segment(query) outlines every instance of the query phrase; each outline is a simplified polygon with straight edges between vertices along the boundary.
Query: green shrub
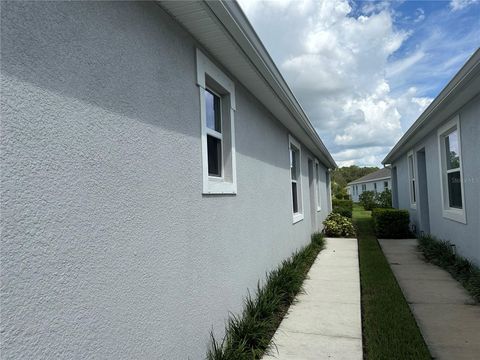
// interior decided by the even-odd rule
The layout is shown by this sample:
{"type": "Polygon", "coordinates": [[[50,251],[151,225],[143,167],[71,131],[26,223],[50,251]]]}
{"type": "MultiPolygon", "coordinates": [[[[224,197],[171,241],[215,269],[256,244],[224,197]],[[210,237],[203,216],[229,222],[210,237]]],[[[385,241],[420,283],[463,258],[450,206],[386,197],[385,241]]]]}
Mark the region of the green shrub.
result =
{"type": "Polygon", "coordinates": [[[353,201],[349,199],[333,199],[332,202],[332,206],[334,207],[338,207],[347,208],[351,210],[353,210],[353,201]]]}
{"type": "Polygon", "coordinates": [[[325,235],[333,237],[355,237],[355,230],[351,220],[337,213],[331,212],[323,222],[325,235]]]}
{"type": "Polygon", "coordinates": [[[366,191],[359,195],[359,201],[364,208],[364,209],[369,211],[376,207],[375,194],[373,191],[366,191]]]}
{"type": "Polygon", "coordinates": [[[392,195],[390,190],[386,188],[383,192],[376,194],[375,199],[376,206],[374,207],[381,208],[392,208],[392,195]]]}
{"type": "Polygon", "coordinates": [[[374,208],[372,214],[376,235],[379,238],[402,238],[411,237],[412,235],[409,229],[409,214],[407,210],[388,209],[374,208]]]}
{"type": "Polygon", "coordinates": [[[474,299],[478,302],[480,302],[480,269],[463,257],[456,255],[453,251],[451,242],[439,240],[430,235],[419,236],[419,248],[423,253],[426,260],[445,269],[467,289],[474,299]]]}
{"type": "Polygon", "coordinates": [[[218,341],[211,334],[211,343],[207,355],[207,360],[250,360],[261,359],[264,354],[268,354],[270,349],[275,346],[271,340],[282,319],[298,293],[302,291],[302,284],[311,266],[324,245],[323,234],[316,233],[312,235],[312,240],[310,244],[294,254],[288,259],[283,261],[281,265],[267,275],[264,286],[257,285],[256,296],[248,295],[244,302],[244,309],[240,316],[231,315],[227,322],[224,339],[218,341]]]}
{"type": "Polygon", "coordinates": [[[333,208],[332,212],[337,213],[345,217],[352,218],[352,209],[342,206],[333,206],[333,208]]]}

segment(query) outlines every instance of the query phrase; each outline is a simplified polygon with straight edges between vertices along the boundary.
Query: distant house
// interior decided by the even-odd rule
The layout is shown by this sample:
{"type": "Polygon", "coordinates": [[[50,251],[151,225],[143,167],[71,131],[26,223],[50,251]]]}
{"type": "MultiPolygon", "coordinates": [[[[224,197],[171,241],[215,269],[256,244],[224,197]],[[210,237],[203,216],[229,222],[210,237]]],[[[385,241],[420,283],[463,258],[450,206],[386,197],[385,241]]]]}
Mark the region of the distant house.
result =
{"type": "Polygon", "coordinates": [[[139,359],[204,359],[211,330],[220,337],[230,312],[239,313],[248,288],[254,293],[258,282],[296,250],[310,242],[311,233],[322,229],[322,222],[331,210],[330,170],[337,166],[236,1],[101,2],[41,2],[1,1],[2,121],[2,160],[1,272],[2,358],[139,359]]]}
{"type": "Polygon", "coordinates": [[[411,222],[417,233],[429,233],[454,243],[458,253],[480,265],[480,49],[473,55],[421,115],[383,160],[383,164],[392,164],[392,189],[393,205],[397,208],[409,209],[411,222]]]}
{"type": "Polygon", "coordinates": [[[347,184],[348,188],[348,193],[351,197],[354,202],[358,202],[361,194],[366,191],[372,191],[376,193],[382,192],[386,189],[391,189],[391,172],[390,168],[386,167],[366,175],[347,184]]]}

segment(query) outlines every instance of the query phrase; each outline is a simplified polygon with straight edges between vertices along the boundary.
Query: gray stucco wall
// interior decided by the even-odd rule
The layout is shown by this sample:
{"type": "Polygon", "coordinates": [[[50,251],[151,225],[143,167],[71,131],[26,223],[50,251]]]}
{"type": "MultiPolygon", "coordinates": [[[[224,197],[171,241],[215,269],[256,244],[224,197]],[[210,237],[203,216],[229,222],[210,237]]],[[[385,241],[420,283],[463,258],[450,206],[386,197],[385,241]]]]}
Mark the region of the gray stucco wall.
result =
{"type": "MultiPolygon", "coordinates": [[[[228,312],[239,312],[248,289],[254,289],[258,280],[301,246],[308,243],[312,229],[308,208],[307,156],[302,152],[302,177],[305,220],[292,225],[288,132],[236,81],[236,135],[238,195],[234,196],[202,196],[202,178],[199,98],[196,82],[195,51],[197,44],[161,8],[152,3],[64,2],[1,2],[2,163],[1,274],[2,359],[34,358],[203,359],[211,330],[221,335],[228,312]]],[[[322,211],[317,213],[317,225],[326,217],[327,189],[322,183],[322,211]]]]}
{"type": "MultiPolygon", "coordinates": [[[[460,255],[465,256],[480,266],[480,156],[480,127],[479,123],[480,109],[480,97],[479,95],[453,114],[442,114],[445,123],[458,113],[460,121],[461,145],[465,199],[465,205],[467,224],[462,223],[443,217],[442,206],[440,169],[437,130],[431,133],[412,147],[415,153],[425,147],[428,196],[428,217],[430,225],[430,232],[441,239],[448,240],[455,244],[460,255]]],[[[410,209],[408,183],[407,154],[403,153],[392,165],[397,167],[399,208],[408,209],[413,223],[421,230],[421,225],[419,219],[418,209],[410,209]]]]}

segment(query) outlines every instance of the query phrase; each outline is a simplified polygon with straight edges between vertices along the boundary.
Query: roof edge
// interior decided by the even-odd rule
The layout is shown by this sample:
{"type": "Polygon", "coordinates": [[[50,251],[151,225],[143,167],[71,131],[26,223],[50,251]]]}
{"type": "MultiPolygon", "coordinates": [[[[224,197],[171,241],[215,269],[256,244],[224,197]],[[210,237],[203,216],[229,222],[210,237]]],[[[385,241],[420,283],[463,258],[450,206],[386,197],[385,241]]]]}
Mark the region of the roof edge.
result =
{"type": "Polygon", "coordinates": [[[432,116],[436,114],[440,107],[450,99],[456,96],[462,89],[463,84],[468,84],[470,80],[480,73],[480,48],[478,48],[431,103],[423,112],[388,153],[382,161],[382,165],[390,164],[396,157],[396,155],[401,155],[400,151],[405,144],[414,137],[416,130],[421,128],[432,116]]]}
{"type": "Polygon", "coordinates": [[[353,185],[363,183],[374,182],[380,180],[391,179],[391,176],[387,176],[389,177],[384,177],[371,179],[363,181],[355,181],[347,183],[347,185],[353,185]]]}

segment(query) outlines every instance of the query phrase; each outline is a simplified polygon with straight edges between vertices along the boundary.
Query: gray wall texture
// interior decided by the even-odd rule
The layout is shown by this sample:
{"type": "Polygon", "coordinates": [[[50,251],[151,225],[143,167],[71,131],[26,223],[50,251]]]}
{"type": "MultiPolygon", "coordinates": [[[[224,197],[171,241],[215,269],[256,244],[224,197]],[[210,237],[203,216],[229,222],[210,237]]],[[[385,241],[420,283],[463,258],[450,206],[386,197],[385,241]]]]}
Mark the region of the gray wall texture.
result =
{"type": "MultiPolygon", "coordinates": [[[[88,358],[137,359],[203,359],[212,329],[221,336],[228,311],[238,313],[248,289],[253,290],[260,279],[294,251],[309,242],[311,232],[306,149],[302,153],[304,220],[292,225],[288,139],[288,131],[236,81],[237,196],[202,196],[202,180],[199,95],[196,84],[195,41],[156,4],[137,2],[1,2],[2,166],[1,193],[1,275],[2,359],[88,358]]],[[[322,211],[316,214],[320,225],[327,213],[327,187],[322,169],[322,211]]]]}
{"type": "MultiPolygon", "coordinates": [[[[479,155],[480,135],[480,96],[476,96],[454,114],[441,114],[444,118],[444,123],[451,119],[454,115],[458,114],[460,121],[462,162],[463,166],[463,183],[465,195],[465,207],[467,224],[460,223],[443,217],[442,208],[440,165],[437,130],[431,133],[412,147],[415,153],[423,148],[425,149],[428,196],[428,214],[430,233],[441,239],[448,240],[455,244],[459,254],[471,260],[480,266],[480,159],[479,155]]],[[[407,163],[407,153],[403,153],[391,166],[397,167],[398,201],[398,207],[409,210],[412,223],[416,225],[418,229],[422,231],[422,225],[420,221],[419,206],[417,202],[417,209],[411,209],[409,195],[409,183],[407,163]]],[[[421,192],[419,196],[421,201],[421,192]]]]}

